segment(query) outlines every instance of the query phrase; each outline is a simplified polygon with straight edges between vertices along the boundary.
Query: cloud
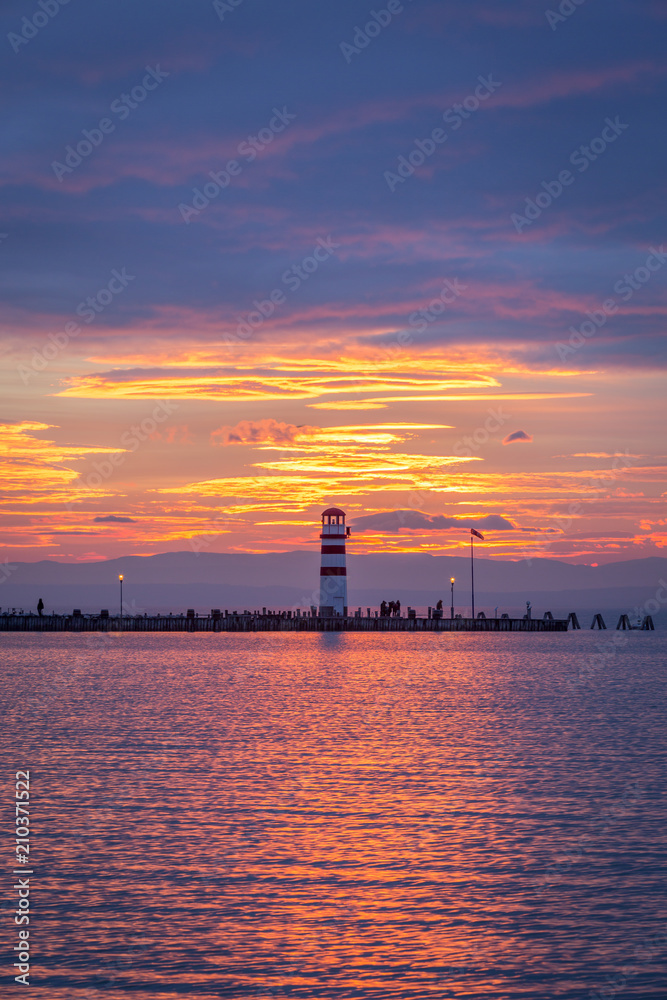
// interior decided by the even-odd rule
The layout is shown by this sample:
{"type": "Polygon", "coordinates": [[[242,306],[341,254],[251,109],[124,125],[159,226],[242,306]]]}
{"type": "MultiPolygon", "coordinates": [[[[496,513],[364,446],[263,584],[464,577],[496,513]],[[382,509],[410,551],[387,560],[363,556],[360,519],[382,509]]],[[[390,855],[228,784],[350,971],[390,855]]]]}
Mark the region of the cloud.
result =
{"type": "MultiPolygon", "coordinates": [[[[347,364],[356,364],[357,372],[353,374],[323,373],[319,358],[304,358],[301,371],[287,372],[267,363],[261,372],[252,371],[209,374],[205,370],[154,369],[150,370],[130,369],[101,372],[66,378],[67,387],[57,395],[80,398],[153,399],[190,399],[241,402],[309,400],[308,406],[326,396],[333,396],[334,408],[338,408],[340,396],[357,394],[363,397],[358,402],[377,408],[392,402],[439,402],[491,400],[522,400],[583,397],[591,393],[573,392],[497,392],[500,382],[492,376],[433,377],[424,371],[396,373],[387,370],[378,375],[378,364],[362,359],[347,364]],[[370,396],[380,392],[397,392],[403,395],[370,396]],[[451,392],[458,389],[466,391],[462,393],[451,392]],[[473,389],[484,390],[475,394],[473,389]]],[[[433,355],[404,362],[405,370],[420,364],[425,368],[434,368],[433,355]]],[[[251,422],[243,421],[237,427],[259,426],[267,421],[251,422]]],[[[222,444],[242,442],[225,441],[223,434],[222,444]]],[[[237,428],[219,428],[232,431],[237,428]]],[[[274,429],[280,425],[273,421],[274,429]]]]}
{"type": "Polygon", "coordinates": [[[98,516],[94,518],[94,523],[135,523],[135,519],[128,517],[118,516],[111,514],[104,516],[98,516]]]}
{"type": "Polygon", "coordinates": [[[91,535],[96,537],[97,533],[93,531],[65,530],[57,530],[50,533],[50,534],[55,535],[67,535],[86,536],[91,535]]]}
{"type": "Polygon", "coordinates": [[[54,440],[37,437],[37,433],[57,429],[57,425],[31,421],[12,423],[0,422],[0,476],[5,484],[1,502],[6,505],[14,503],[19,496],[23,504],[35,504],[41,502],[60,504],[103,495],[107,492],[104,487],[81,487],[76,470],[70,467],[71,463],[86,459],[90,456],[117,452],[117,448],[78,446],[62,444],[54,440]]]}
{"type": "Polygon", "coordinates": [[[379,532],[397,532],[402,529],[413,530],[448,530],[453,528],[466,529],[472,527],[489,530],[517,530],[516,526],[501,515],[493,514],[477,519],[448,517],[441,515],[429,515],[419,511],[409,510],[398,510],[367,515],[355,519],[350,523],[356,532],[374,531],[379,532]]]}
{"type": "Polygon", "coordinates": [[[553,458],[609,458],[624,457],[636,459],[651,457],[647,455],[635,454],[631,454],[628,452],[591,452],[589,453],[576,453],[569,455],[557,455],[553,458]]]}
{"type": "Polygon", "coordinates": [[[508,435],[503,441],[503,445],[506,445],[517,442],[530,443],[533,441],[533,437],[522,430],[519,430],[508,435]]]}
{"type": "Polygon", "coordinates": [[[219,428],[211,433],[211,443],[218,446],[237,445],[251,445],[268,443],[281,444],[292,444],[297,437],[315,429],[303,425],[299,426],[281,422],[269,418],[256,421],[242,421],[234,426],[224,426],[219,428]]]}

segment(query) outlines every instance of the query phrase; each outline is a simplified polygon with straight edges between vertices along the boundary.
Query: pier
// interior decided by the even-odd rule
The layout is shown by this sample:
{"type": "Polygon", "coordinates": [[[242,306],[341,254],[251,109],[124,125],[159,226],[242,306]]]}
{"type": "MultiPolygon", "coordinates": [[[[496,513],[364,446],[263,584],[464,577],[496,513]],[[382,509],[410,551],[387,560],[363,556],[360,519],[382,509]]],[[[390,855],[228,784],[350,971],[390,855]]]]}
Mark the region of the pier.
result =
{"type": "Polygon", "coordinates": [[[0,615],[0,632],[198,632],[390,632],[567,632],[568,620],[561,620],[546,616],[542,619],[522,618],[473,618],[403,617],[337,617],[313,615],[296,615],[291,612],[269,613],[215,613],[206,616],[190,613],[186,615],[115,617],[104,615],[60,615],[6,614],[0,615]]]}

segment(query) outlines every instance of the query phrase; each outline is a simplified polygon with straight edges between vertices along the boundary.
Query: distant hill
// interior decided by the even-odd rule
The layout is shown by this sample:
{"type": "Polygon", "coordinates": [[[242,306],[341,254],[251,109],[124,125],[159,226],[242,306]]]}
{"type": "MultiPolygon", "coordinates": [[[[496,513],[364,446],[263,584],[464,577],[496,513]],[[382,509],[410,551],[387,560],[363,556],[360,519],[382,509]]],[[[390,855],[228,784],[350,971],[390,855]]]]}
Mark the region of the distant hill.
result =
{"type": "MultiPolygon", "coordinates": [[[[319,552],[298,551],[263,555],[174,552],[145,557],[131,556],[92,563],[75,564],[50,561],[11,564],[16,567],[0,586],[0,606],[34,608],[40,596],[49,610],[70,611],[75,606],[87,611],[118,607],[118,574],[125,575],[124,599],[139,612],[179,611],[191,606],[203,612],[215,607],[234,609],[262,607],[288,608],[318,603],[315,593],[319,578],[319,552]]],[[[477,607],[521,610],[530,599],[536,608],[577,610],[577,606],[596,609],[619,608],[630,611],[654,596],[667,578],[667,558],[654,557],[590,567],[545,558],[514,562],[476,558],[477,607]]],[[[377,606],[382,599],[400,599],[403,605],[421,608],[440,599],[449,607],[449,579],[455,576],[455,603],[463,611],[470,603],[470,563],[468,558],[414,554],[357,555],[348,555],[349,607],[377,606]]]]}

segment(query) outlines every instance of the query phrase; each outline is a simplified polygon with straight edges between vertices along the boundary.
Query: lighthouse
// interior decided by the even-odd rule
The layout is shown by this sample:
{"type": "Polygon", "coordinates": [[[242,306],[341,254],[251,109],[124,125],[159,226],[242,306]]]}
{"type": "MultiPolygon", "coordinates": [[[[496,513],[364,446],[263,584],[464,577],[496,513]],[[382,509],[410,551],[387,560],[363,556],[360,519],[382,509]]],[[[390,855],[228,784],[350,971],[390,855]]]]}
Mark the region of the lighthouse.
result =
{"type": "Polygon", "coordinates": [[[322,513],[320,592],[320,603],[319,614],[324,617],[347,616],[346,542],[351,530],[345,526],[345,512],[335,507],[330,507],[322,513]]]}

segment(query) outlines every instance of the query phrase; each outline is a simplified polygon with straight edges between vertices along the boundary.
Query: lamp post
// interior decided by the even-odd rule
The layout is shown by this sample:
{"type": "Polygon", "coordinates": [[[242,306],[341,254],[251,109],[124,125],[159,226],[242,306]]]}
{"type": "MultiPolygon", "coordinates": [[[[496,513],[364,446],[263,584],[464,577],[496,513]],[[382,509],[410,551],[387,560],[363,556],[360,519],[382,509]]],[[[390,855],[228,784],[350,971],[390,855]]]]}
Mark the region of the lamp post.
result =
{"type": "Polygon", "coordinates": [[[119,575],[120,595],[120,630],[122,630],[123,618],[123,580],[124,578],[122,574],[119,575]]]}
{"type": "Polygon", "coordinates": [[[454,587],[455,579],[453,576],[450,580],[451,590],[451,600],[450,615],[451,619],[454,619],[454,587]]]}

